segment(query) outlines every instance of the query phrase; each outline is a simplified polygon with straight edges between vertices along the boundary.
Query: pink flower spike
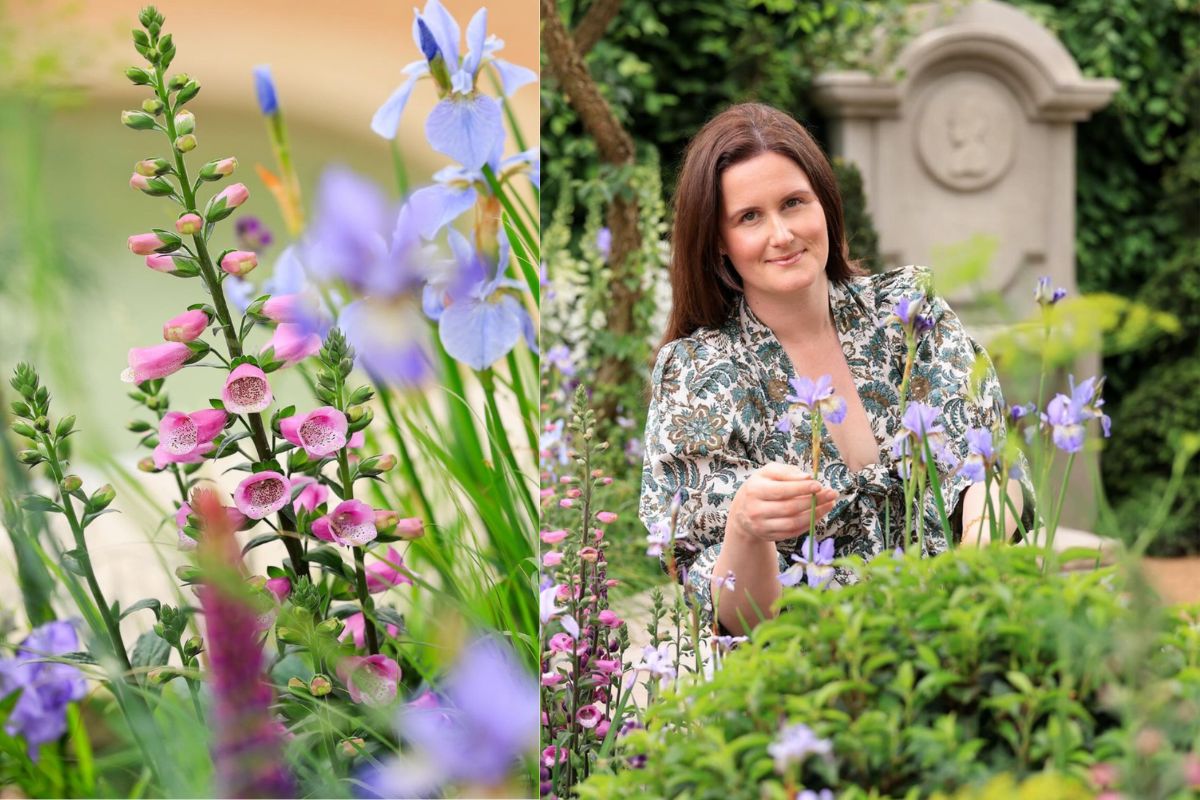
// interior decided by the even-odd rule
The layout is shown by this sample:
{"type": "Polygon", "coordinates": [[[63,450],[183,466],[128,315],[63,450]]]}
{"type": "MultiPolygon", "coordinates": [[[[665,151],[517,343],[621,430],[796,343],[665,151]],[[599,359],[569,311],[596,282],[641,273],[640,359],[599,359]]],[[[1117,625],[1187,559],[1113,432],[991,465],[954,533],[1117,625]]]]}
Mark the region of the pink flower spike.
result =
{"type": "Polygon", "coordinates": [[[413,585],[413,581],[408,576],[408,571],[400,554],[394,548],[389,547],[383,560],[371,564],[366,567],[366,580],[368,592],[373,594],[382,592],[392,587],[404,584],[413,585]]]}
{"type": "Polygon", "coordinates": [[[337,674],[348,689],[352,702],[365,704],[371,706],[380,706],[390,704],[396,699],[401,670],[395,661],[383,655],[373,655],[366,657],[351,656],[342,660],[337,667],[337,674]]]}
{"type": "Polygon", "coordinates": [[[605,609],[599,613],[598,618],[601,624],[607,627],[617,627],[623,622],[616,613],[609,609],[605,609]]]}
{"type": "Polygon", "coordinates": [[[298,486],[304,486],[295,497],[292,507],[297,511],[304,509],[311,513],[315,512],[317,508],[328,499],[329,489],[309,476],[301,476],[292,479],[291,485],[293,490],[298,486]]]}
{"type": "Polygon", "coordinates": [[[261,412],[271,405],[273,397],[266,375],[262,369],[249,363],[243,363],[230,372],[222,390],[221,398],[227,411],[236,414],[244,414],[261,412]]]}
{"type": "Polygon", "coordinates": [[[257,254],[252,251],[232,251],[224,255],[220,262],[221,269],[231,275],[242,277],[254,269],[258,265],[257,254]]]}
{"type": "Polygon", "coordinates": [[[236,183],[227,187],[218,194],[214,199],[214,203],[224,200],[226,208],[235,208],[243,204],[249,198],[249,192],[246,186],[241,183],[236,183]]]}
{"type": "Polygon", "coordinates": [[[291,583],[289,578],[285,577],[281,577],[266,580],[265,585],[266,589],[272,593],[281,604],[288,596],[291,590],[291,583]]]}
{"type": "Polygon", "coordinates": [[[283,436],[290,442],[304,449],[309,457],[318,459],[331,454],[345,447],[347,443],[348,422],[344,414],[331,406],[323,406],[305,415],[294,415],[280,420],[280,428],[283,436]]]}
{"type": "Polygon", "coordinates": [[[182,313],[165,322],[163,328],[163,336],[166,341],[183,343],[193,341],[201,335],[209,323],[209,317],[203,310],[194,309],[182,313]]]}
{"type": "Polygon", "coordinates": [[[173,342],[142,348],[131,348],[128,353],[128,369],[122,372],[121,381],[138,384],[148,380],[167,377],[182,368],[186,360],[193,354],[186,344],[173,342]]]}
{"type": "Polygon", "coordinates": [[[275,358],[283,361],[288,365],[292,365],[319,352],[322,343],[320,337],[315,333],[307,333],[298,324],[281,323],[276,328],[272,337],[263,349],[273,348],[275,358]]]}
{"type": "Polygon", "coordinates": [[[128,247],[134,254],[146,256],[154,254],[158,249],[163,247],[166,243],[154,233],[143,233],[128,237],[128,247]]]}
{"type": "Polygon", "coordinates": [[[258,520],[278,511],[290,500],[290,486],[287,478],[275,471],[264,471],[247,477],[238,486],[234,494],[234,500],[238,509],[249,518],[258,520]]]}
{"type": "MultiPolygon", "coordinates": [[[[357,649],[364,649],[365,643],[364,616],[362,612],[358,612],[344,619],[344,627],[342,633],[338,635],[339,641],[344,641],[349,635],[352,639],[357,649]]],[[[399,630],[395,625],[389,624],[386,629],[389,636],[394,637],[399,636],[399,630]]]]}
{"type": "Polygon", "coordinates": [[[147,176],[134,172],[131,176],[129,183],[130,187],[137,190],[146,191],[149,187],[149,179],[147,176]]]}
{"type": "Polygon", "coordinates": [[[549,551],[543,557],[543,566],[550,567],[559,565],[562,561],[563,557],[563,553],[559,551],[549,551]]]}
{"type": "Polygon", "coordinates": [[[318,539],[348,546],[361,546],[375,539],[377,534],[374,524],[374,512],[371,507],[359,500],[342,501],[332,512],[312,522],[312,532],[318,539]]]}
{"type": "Polygon", "coordinates": [[[579,709],[576,716],[576,720],[583,728],[588,729],[594,728],[600,721],[602,715],[600,709],[594,704],[590,704],[579,709]]]}
{"type": "Polygon", "coordinates": [[[617,520],[618,516],[616,513],[605,511],[601,511],[596,514],[597,520],[603,524],[608,524],[617,520]]]}
{"type": "Polygon", "coordinates": [[[176,272],[176,266],[175,259],[170,254],[156,254],[146,256],[146,264],[150,269],[158,272],[170,274],[176,272]]]}
{"type": "Polygon", "coordinates": [[[204,223],[203,219],[197,214],[193,213],[186,213],[176,220],[175,226],[177,233],[183,236],[190,236],[198,233],[203,229],[204,223]]]}
{"type": "Polygon", "coordinates": [[[541,532],[541,540],[548,544],[554,544],[563,541],[567,535],[567,531],[564,529],[558,529],[560,530],[546,531],[541,532]]]}

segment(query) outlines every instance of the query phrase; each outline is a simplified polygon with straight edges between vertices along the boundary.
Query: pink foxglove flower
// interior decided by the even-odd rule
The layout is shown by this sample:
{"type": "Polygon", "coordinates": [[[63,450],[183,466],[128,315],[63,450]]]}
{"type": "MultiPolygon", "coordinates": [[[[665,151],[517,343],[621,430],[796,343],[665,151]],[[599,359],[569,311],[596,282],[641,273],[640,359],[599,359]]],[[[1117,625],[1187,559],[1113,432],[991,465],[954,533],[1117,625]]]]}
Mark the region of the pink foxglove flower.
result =
{"type": "Polygon", "coordinates": [[[306,414],[298,414],[280,420],[280,428],[283,436],[288,441],[304,449],[309,457],[318,459],[331,454],[345,447],[347,443],[348,422],[344,414],[331,406],[324,406],[306,414]]]}
{"type": "Polygon", "coordinates": [[[277,326],[273,335],[263,349],[272,348],[276,359],[282,360],[287,365],[292,365],[319,352],[322,343],[320,336],[315,333],[306,332],[300,325],[288,323],[282,323],[277,326]]]}
{"type": "Polygon", "coordinates": [[[273,396],[265,374],[262,369],[249,363],[243,363],[230,372],[223,387],[221,397],[227,411],[236,414],[256,413],[265,410],[273,402],[273,396]]]}
{"type": "Polygon", "coordinates": [[[131,348],[128,353],[128,367],[121,375],[121,380],[127,383],[139,384],[145,381],[166,377],[178,371],[193,353],[184,343],[169,342],[163,344],[142,348],[131,348]]]}
{"type": "Polygon", "coordinates": [[[366,657],[351,656],[342,660],[337,667],[337,674],[348,689],[352,702],[365,704],[371,706],[380,706],[392,703],[396,699],[401,670],[397,663],[392,659],[382,655],[374,655],[366,657]]]}
{"type": "Polygon", "coordinates": [[[146,191],[150,189],[149,177],[140,174],[136,172],[131,175],[129,183],[130,187],[137,190],[146,191]]]}
{"type": "Polygon", "coordinates": [[[287,478],[275,471],[264,471],[250,476],[243,480],[236,489],[234,499],[237,508],[249,518],[257,520],[279,511],[290,499],[290,486],[287,478]]]}
{"type": "Polygon", "coordinates": [[[424,529],[423,520],[417,516],[410,518],[400,518],[397,522],[395,530],[396,535],[405,540],[414,540],[424,537],[424,529]]]}
{"type": "Polygon", "coordinates": [[[171,254],[156,254],[146,255],[146,264],[150,269],[158,272],[170,274],[177,271],[175,259],[171,254]]]}
{"type": "Polygon", "coordinates": [[[265,583],[265,588],[281,603],[287,598],[291,590],[291,582],[289,578],[285,577],[267,579],[265,583]]]}
{"type": "MultiPolygon", "coordinates": [[[[362,612],[358,612],[344,619],[344,628],[339,637],[339,641],[344,641],[347,637],[351,637],[357,649],[363,649],[365,645],[365,633],[364,624],[365,618],[362,612]]],[[[394,638],[400,634],[397,626],[390,624],[386,626],[388,635],[394,638]]]]}
{"type": "Polygon", "coordinates": [[[603,524],[609,524],[615,521],[618,517],[617,513],[606,511],[599,511],[596,515],[598,521],[603,524]]]}
{"type": "Polygon", "coordinates": [[[208,325],[210,320],[208,316],[203,310],[193,309],[178,315],[165,322],[163,328],[163,337],[166,341],[184,343],[192,341],[199,337],[208,325]]]}
{"type": "Polygon", "coordinates": [[[401,556],[394,548],[389,547],[383,560],[367,565],[366,570],[366,580],[368,592],[373,594],[382,592],[392,587],[404,584],[413,585],[413,581],[409,577],[409,571],[405,565],[401,556]]]}
{"type": "Polygon", "coordinates": [[[168,243],[162,239],[155,233],[142,233],[128,237],[128,247],[134,254],[146,256],[154,254],[161,248],[165,247],[168,243]]]}
{"type": "Polygon", "coordinates": [[[249,192],[247,187],[241,183],[235,183],[222,190],[213,200],[214,204],[223,201],[226,208],[235,208],[243,204],[249,198],[249,192]]]}
{"type": "Polygon", "coordinates": [[[227,413],[218,409],[205,409],[189,414],[178,412],[168,412],[161,421],[159,427],[159,443],[155,448],[153,456],[156,467],[161,468],[170,463],[194,463],[203,460],[203,456],[213,449],[213,440],[222,430],[227,420],[227,413]]]}
{"type": "Polygon", "coordinates": [[[312,522],[312,533],[321,540],[348,546],[361,546],[375,539],[377,534],[374,522],[375,516],[372,508],[360,500],[348,500],[342,502],[328,514],[312,522]]]}
{"type": "Polygon", "coordinates": [[[176,231],[182,236],[190,236],[198,233],[203,229],[204,223],[203,219],[197,214],[193,213],[186,213],[177,219],[175,225],[176,231]]]}
{"type": "Polygon", "coordinates": [[[302,509],[306,510],[311,513],[316,511],[317,507],[327,501],[330,489],[309,476],[299,476],[292,479],[291,483],[293,490],[298,486],[303,487],[293,501],[293,507],[297,512],[302,509]]]}
{"type": "Polygon", "coordinates": [[[257,254],[252,251],[239,251],[235,250],[224,255],[220,262],[221,269],[231,275],[242,277],[255,269],[258,263],[257,254]]]}
{"type": "MultiPolygon", "coordinates": [[[[184,529],[188,524],[188,517],[194,513],[189,504],[185,502],[180,506],[175,515],[175,519],[179,541],[178,546],[180,550],[195,550],[198,542],[185,533],[184,529]]],[[[248,520],[237,508],[228,505],[225,509],[229,526],[236,531],[245,527],[248,520]]]]}

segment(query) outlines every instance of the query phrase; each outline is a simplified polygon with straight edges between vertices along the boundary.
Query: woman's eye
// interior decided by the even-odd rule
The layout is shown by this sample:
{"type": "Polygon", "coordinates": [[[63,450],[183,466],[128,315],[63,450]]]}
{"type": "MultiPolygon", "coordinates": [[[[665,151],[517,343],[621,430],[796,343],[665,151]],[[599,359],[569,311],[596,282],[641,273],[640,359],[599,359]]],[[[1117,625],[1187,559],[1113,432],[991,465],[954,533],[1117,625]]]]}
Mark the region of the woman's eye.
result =
{"type": "Polygon", "coordinates": [[[803,201],[799,198],[789,198],[785,203],[785,208],[793,208],[802,205],[803,201]]]}
{"type": "Polygon", "coordinates": [[[749,211],[742,215],[741,222],[750,222],[754,220],[757,216],[758,212],[754,211],[749,211]]]}

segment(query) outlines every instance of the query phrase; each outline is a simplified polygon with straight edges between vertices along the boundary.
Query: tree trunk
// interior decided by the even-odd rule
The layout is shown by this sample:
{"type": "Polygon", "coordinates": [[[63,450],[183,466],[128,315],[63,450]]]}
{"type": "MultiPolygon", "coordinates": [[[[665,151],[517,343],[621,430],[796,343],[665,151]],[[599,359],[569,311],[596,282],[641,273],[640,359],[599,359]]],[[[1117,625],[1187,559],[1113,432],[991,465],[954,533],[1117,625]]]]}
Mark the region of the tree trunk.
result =
{"type": "MultiPolygon", "coordinates": [[[[578,40],[569,34],[558,11],[556,0],[541,0],[542,41],[549,73],[559,85],[567,101],[579,116],[586,131],[596,142],[601,159],[606,163],[618,167],[633,165],[635,160],[634,142],[602,96],[581,56],[599,40],[619,8],[621,0],[595,0],[577,29],[578,40]]],[[[639,280],[633,261],[641,247],[638,201],[632,193],[618,192],[605,217],[612,237],[609,263],[612,273],[612,303],[605,313],[608,333],[617,337],[631,334],[635,329],[634,308],[640,293],[639,280]]],[[[609,388],[626,385],[641,367],[627,356],[610,356],[599,365],[595,388],[600,398],[599,413],[611,422],[616,416],[616,395],[609,388]]]]}

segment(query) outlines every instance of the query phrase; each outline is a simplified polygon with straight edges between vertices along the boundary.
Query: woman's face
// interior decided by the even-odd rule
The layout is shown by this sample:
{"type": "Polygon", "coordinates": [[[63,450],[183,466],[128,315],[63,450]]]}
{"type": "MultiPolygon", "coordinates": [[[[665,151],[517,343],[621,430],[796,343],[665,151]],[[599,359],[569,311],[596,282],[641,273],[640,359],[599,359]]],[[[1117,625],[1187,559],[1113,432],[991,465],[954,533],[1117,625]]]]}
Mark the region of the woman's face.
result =
{"type": "Polygon", "coordinates": [[[773,152],[767,152],[727,168],[721,176],[721,206],[718,226],[721,250],[728,257],[741,278],[747,300],[753,303],[757,299],[769,301],[803,292],[824,278],[829,246],[825,214],[806,174],[789,157],[773,152]]]}

